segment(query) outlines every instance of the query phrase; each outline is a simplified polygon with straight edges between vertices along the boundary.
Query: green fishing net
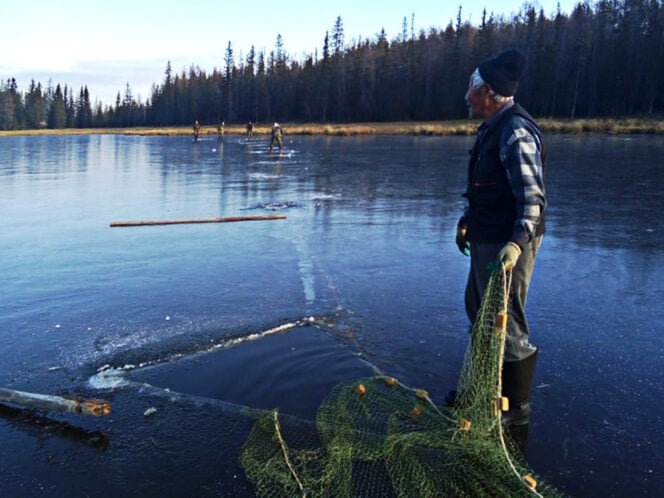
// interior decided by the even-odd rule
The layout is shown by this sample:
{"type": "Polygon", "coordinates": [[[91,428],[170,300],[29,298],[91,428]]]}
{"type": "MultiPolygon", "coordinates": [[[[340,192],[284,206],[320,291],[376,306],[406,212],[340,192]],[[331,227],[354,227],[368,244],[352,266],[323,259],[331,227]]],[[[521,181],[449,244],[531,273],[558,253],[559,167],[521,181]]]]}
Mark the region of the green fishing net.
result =
{"type": "Polygon", "coordinates": [[[499,270],[492,275],[473,329],[459,380],[457,402],[454,408],[436,406],[425,391],[408,387],[391,377],[381,376],[366,378],[336,386],[319,408],[315,425],[290,417],[281,417],[276,410],[260,415],[245,444],[241,456],[241,464],[260,497],[479,497],[562,496],[559,492],[538,477],[523,459],[518,449],[501,424],[501,410],[509,409],[505,399],[501,398],[501,373],[507,321],[507,306],[510,272],[499,270]]]}

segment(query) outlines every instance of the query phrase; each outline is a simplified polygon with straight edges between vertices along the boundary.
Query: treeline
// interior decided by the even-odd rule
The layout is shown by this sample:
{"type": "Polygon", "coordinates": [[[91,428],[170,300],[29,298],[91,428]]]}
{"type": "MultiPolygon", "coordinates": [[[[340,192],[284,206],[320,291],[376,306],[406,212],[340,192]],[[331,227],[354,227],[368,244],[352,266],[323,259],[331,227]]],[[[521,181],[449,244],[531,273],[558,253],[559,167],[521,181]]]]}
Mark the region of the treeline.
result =
{"type": "Polygon", "coordinates": [[[255,121],[326,122],[419,121],[460,119],[468,115],[464,100],[469,75],[479,62],[508,47],[519,47],[527,53],[529,67],[516,96],[536,117],[577,118],[661,116],[664,108],[664,0],[604,0],[578,3],[571,13],[556,12],[550,19],[545,12],[527,4],[514,17],[497,16],[485,11],[478,26],[463,21],[460,7],[457,18],[444,29],[414,30],[414,18],[403,18],[402,31],[390,41],[383,30],[376,38],[345,42],[342,17],[338,17],[330,31],[325,34],[323,50],[298,60],[289,56],[279,35],[274,49],[268,53],[251,50],[243,60],[236,60],[231,42],[225,48],[223,68],[208,73],[195,65],[176,74],[168,62],[162,83],[153,85],[150,98],[144,103],[133,99],[130,84],[111,107],[91,106],[87,86],[75,93],[66,87],[45,88],[33,81],[26,93],[19,92],[14,79],[0,85],[0,129],[84,127],[112,127],[190,125],[195,119],[205,124],[255,121]]]}

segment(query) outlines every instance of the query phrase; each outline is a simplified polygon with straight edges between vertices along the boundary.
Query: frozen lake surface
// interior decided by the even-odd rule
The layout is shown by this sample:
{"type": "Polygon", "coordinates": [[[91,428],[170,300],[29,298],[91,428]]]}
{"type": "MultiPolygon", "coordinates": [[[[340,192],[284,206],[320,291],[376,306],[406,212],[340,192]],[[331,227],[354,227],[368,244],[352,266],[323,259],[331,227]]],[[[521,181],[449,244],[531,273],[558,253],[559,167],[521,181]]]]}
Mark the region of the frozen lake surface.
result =
{"type": "MultiPolygon", "coordinates": [[[[454,230],[461,207],[470,137],[287,137],[284,155],[269,155],[267,139],[226,136],[222,144],[212,137],[193,144],[189,137],[37,136],[0,138],[0,209],[5,227],[0,242],[0,386],[30,392],[100,398],[113,402],[113,415],[96,419],[57,414],[28,414],[0,404],[0,495],[5,496],[253,496],[236,458],[252,424],[239,407],[280,408],[280,412],[310,420],[334,384],[381,372],[427,390],[437,404],[454,385],[467,343],[463,296],[468,261],[455,249],[454,230]],[[127,228],[110,228],[111,221],[265,215],[286,214],[285,220],[127,228]],[[95,377],[99,369],[123,370],[116,384],[95,377]]],[[[655,496],[663,487],[664,314],[664,255],[663,136],[550,136],[547,178],[549,208],[546,234],[531,285],[528,315],[540,357],[535,379],[528,455],[532,467],[552,484],[570,495],[589,497],[655,496]]]]}

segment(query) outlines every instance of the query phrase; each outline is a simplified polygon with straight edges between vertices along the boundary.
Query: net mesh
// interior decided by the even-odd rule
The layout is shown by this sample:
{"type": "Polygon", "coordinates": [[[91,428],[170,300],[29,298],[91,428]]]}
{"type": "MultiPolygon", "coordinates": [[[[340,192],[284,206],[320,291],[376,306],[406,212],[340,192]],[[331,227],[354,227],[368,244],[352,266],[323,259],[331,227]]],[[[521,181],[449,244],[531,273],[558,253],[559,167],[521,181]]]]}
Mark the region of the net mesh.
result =
{"type": "Polygon", "coordinates": [[[474,324],[459,381],[457,402],[454,407],[437,407],[424,390],[410,388],[392,377],[380,376],[366,378],[336,386],[319,408],[315,426],[279,415],[277,411],[267,412],[259,417],[244,446],[240,462],[260,497],[327,497],[352,496],[411,497],[562,496],[556,489],[541,480],[522,458],[518,448],[501,426],[501,409],[507,409],[501,398],[501,372],[506,330],[506,312],[510,273],[499,269],[492,276],[486,289],[481,308],[474,324]]]}

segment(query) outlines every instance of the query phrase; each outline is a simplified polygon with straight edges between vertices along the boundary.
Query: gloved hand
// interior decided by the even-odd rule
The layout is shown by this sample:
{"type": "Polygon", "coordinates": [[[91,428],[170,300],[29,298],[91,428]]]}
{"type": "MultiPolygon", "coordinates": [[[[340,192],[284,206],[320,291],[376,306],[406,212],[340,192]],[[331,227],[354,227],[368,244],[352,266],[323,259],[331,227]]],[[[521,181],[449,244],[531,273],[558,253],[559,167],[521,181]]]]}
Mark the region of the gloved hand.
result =
{"type": "Polygon", "coordinates": [[[502,264],[506,270],[511,270],[515,266],[520,255],[522,251],[520,247],[514,242],[510,241],[502,248],[497,257],[496,263],[500,266],[502,264]]]}
{"type": "Polygon", "coordinates": [[[466,240],[467,227],[464,225],[457,226],[456,237],[455,241],[458,248],[460,252],[466,256],[469,256],[470,252],[470,243],[466,240]]]}

